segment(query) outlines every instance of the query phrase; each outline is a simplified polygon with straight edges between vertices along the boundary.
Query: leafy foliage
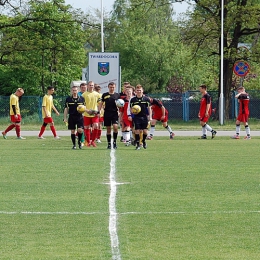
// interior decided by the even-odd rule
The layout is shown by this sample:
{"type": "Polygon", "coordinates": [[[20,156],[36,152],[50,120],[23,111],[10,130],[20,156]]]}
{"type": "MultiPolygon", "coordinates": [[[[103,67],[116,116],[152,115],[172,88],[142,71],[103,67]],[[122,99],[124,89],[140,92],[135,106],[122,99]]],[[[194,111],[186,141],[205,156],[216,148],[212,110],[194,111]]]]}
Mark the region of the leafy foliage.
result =
{"type": "MultiPolygon", "coordinates": [[[[242,59],[247,61],[254,56],[253,52],[241,50],[239,43],[252,44],[252,36],[260,32],[258,19],[259,17],[260,5],[259,1],[244,0],[242,1],[225,1],[223,10],[224,16],[224,31],[223,35],[224,55],[224,80],[223,80],[226,111],[228,111],[230,106],[230,99],[231,91],[234,87],[233,74],[233,66],[236,61],[242,59]]],[[[195,0],[196,6],[195,10],[191,15],[191,19],[182,24],[185,32],[183,39],[193,48],[194,56],[199,56],[203,54],[206,57],[216,56],[220,61],[220,46],[221,18],[221,10],[220,1],[195,0]]]]}
{"type": "Polygon", "coordinates": [[[80,78],[81,73],[81,69],[84,65],[85,50],[84,49],[84,33],[79,24],[68,11],[69,7],[64,5],[64,1],[30,1],[28,7],[27,13],[17,15],[14,17],[5,17],[4,21],[9,21],[9,25],[6,24],[7,28],[2,28],[2,36],[0,49],[1,57],[0,78],[1,76],[1,94],[5,94],[12,91],[18,85],[24,88],[27,95],[44,93],[47,86],[52,85],[57,88],[59,94],[63,94],[68,93],[71,80],[80,78]],[[17,25],[11,28],[10,24],[17,25]]]}

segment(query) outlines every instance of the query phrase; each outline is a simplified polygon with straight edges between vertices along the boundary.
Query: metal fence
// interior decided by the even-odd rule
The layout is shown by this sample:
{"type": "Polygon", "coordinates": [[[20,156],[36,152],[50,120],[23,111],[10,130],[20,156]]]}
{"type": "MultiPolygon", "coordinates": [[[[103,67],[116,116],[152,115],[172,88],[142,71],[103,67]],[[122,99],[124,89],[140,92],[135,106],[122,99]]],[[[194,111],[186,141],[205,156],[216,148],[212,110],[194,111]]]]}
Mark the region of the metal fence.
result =
{"type": "MultiPolygon", "coordinates": [[[[171,93],[161,94],[152,94],[148,96],[160,99],[169,113],[169,119],[177,119],[182,120],[186,122],[193,119],[197,119],[198,111],[199,111],[201,95],[199,91],[190,91],[180,94],[171,93]]],[[[42,116],[42,111],[41,109],[42,105],[42,97],[36,96],[23,96],[20,102],[20,106],[22,117],[33,116],[37,115],[40,121],[42,116]]],[[[255,118],[260,119],[260,91],[248,91],[250,98],[250,118],[255,118]]],[[[235,96],[236,92],[231,92],[231,103],[230,110],[228,111],[230,120],[236,118],[238,113],[239,105],[235,96]]],[[[9,117],[9,96],[0,96],[0,117],[9,117]]],[[[59,112],[63,112],[66,97],[54,96],[54,103],[59,112]]],[[[218,92],[216,91],[212,92],[208,91],[212,98],[212,108],[218,108],[218,92]]],[[[214,117],[214,113],[212,116],[214,117]]]]}
{"type": "MultiPolygon", "coordinates": [[[[169,112],[169,119],[181,119],[186,122],[190,120],[197,119],[198,117],[198,113],[200,106],[201,93],[198,91],[187,91],[187,92],[180,94],[171,93],[167,94],[151,94],[150,96],[161,100],[166,108],[169,112]]],[[[250,118],[260,119],[260,91],[252,90],[247,92],[250,96],[250,102],[249,106],[250,114],[250,118]]],[[[228,113],[230,119],[234,119],[238,116],[239,105],[238,100],[235,98],[236,92],[231,92],[230,107],[229,111],[225,111],[225,114],[228,113]]],[[[207,91],[211,95],[212,101],[212,108],[217,112],[212,113],[212,117],[218,118],[218,107],[219,99],[217,91],[207,91]]]]}

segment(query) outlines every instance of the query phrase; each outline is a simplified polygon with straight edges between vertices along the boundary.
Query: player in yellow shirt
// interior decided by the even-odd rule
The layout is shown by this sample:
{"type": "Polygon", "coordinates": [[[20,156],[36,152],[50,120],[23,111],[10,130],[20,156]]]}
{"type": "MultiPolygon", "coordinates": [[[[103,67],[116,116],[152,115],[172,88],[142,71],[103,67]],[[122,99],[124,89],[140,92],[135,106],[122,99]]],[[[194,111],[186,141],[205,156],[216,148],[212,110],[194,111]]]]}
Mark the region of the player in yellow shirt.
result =
{"type": "Polygon", "coordinates": [[[59,135],[58,137],[57,135],[53,120],[51,116],[51,113],[53,109],[58,116],[60,115],[58,111],[55,107],[53,103],[53,98],[52,94],[54,93],[54,87],[50,86],[47,89],[47,94],[43,97],[42,108],[42,113],[43,123],[41,127],[40,132],[38,136],[38,139],[44,139],[44,137],[42,136],[45,130],[47,125],[50,124],[50,128],[53,134],[55,139],[60,139],[59,135]]]}
{"type": "Polygon", "coordinates": [[[84,112],[83,116],[84,124],[84,131],[86,142],[86,146],[90,147],[91,145],[96,148],[96,145],[95,140],[98,135],[99,118],[96,114],[98,110],[97,106],[99,101],[100,101],[100,94],[94,90],[94,83],[93,81],[89,81],[87,85],[87,91],[82,94],[82,96],[85,100],[86,111],[88,111],[89,112],[84,112]],[[91,132],[91,127],[92,129],[92,135],[91,132]]]}
{"type": "Polygon", "coordinates": [[[11,94],[10,99],[10,117],[12,124],[7,127],[5,131],[2,132],[2,134],[4,139],[7,139],[6,134],[14,128],[15,128],[17,137],[17,139],[27,139],[23,137],[22,137],[20,133],[21,131],[21,116],[19,104],[19,100],[20,100],[22,95],[24,94],[24,90],[22,88],[18,88],[14,94],[11,94]]]}

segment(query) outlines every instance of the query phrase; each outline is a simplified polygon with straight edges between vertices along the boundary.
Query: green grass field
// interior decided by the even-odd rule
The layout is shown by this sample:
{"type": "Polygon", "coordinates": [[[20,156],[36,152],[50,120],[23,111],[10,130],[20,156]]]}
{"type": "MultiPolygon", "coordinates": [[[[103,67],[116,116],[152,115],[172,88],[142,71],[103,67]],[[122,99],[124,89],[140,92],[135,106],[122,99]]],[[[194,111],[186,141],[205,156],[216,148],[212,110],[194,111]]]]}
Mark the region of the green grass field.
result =
{"type": "MultiPolygon", "coordinates": [[[[260,250],[260,227],[259,156],[260,138],[255,137],[251,140],[233,140],[227,137],[217,137],[212,140],[199,140],[195,137],[177,137],[172,141],[162,137],[155,137],[148,145],[148,150],[135,151],[133,146],[127,148],[120,142],[115,153],[115,176],[118,183],[116,196],[117,228],[121,260],[211,260],[215,259],[238,260],[259,260],[260,250]]],[[[69,137],[63,137],[60,141],[49,137],[43,141],[31,136],[25,140],[18,140],[11,136],[8,140],[0,139],[0,194],[1,198],[0,209],[1,240],[0,247],[0,259],[24,260],[91,259],[89,260],[113,259],[109,229],[109,202],[110,190],[109,181],[111,154],[106,148],[105,141],[96,148],[84,148],[80,150],[71,150],[71,142],[69,137]]]]}

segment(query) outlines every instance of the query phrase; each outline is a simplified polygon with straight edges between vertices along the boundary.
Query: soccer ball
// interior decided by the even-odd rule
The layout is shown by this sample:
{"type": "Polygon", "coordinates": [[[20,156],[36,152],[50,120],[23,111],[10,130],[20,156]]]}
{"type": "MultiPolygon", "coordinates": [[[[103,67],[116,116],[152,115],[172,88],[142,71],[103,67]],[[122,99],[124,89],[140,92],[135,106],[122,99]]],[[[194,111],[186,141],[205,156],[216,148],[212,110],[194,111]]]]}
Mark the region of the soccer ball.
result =
{"type": "Polygon", "coordinates": [[[82,114],[83,113],[85,112],[86,108],[84,105],[78,105],[77,107],[77,111],[82,114]]]}
{"type": "Polygon", "coordinates": [[[131,109],[131,113],[133,114],[137,114],[141,111],[141,107],[138,105],[134,105],[131,109]]]}
{"type": "Polygon", "coordinates": [[[117,99],[115,102],[117,107],[123,107],[125,103],[123,99],[117,99]]]}

